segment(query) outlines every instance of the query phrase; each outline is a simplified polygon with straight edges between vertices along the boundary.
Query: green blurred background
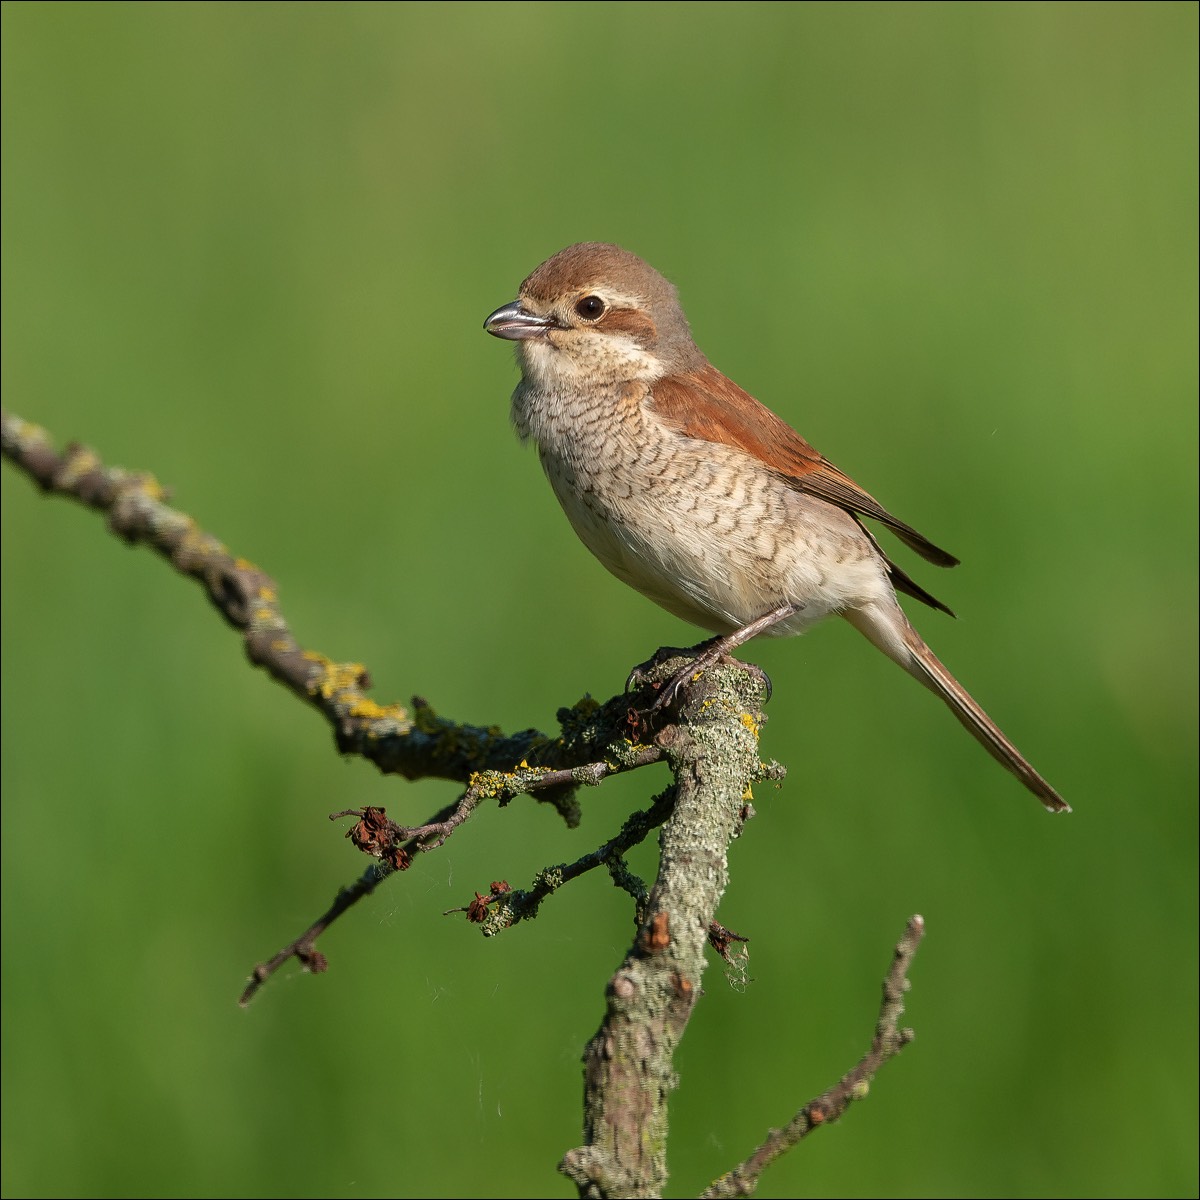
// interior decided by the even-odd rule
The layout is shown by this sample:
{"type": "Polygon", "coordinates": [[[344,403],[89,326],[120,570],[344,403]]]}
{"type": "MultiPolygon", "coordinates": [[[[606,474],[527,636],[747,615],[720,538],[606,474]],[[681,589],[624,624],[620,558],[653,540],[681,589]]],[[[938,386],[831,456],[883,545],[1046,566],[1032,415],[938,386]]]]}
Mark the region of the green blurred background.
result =
{"type": "MultiPolygon", "coordinates": [[[[676,280],[703,349],[894,510],[965,560],[952,575],[900,558],[962,616],[914,615],[935,648],[1077,810],[1052,820],[933,701],[845,626],[751,648],[776,683],[763,750],[792,768],[735,848],[722,920],[753,937],[750,986],[730,986],[717,963],[681,1051],[673,1108],[672,1195],[693,1194],[849,1067],[866,1047],[891,946],[914,911],[929,922],[908,1009],[918,1040],[877,1079],[870,1101],[766,1174],[761,1195],[1196,1195],[1196,6],[1192,4],[4,5],[3,9],[3,387],[7,406],[119,464],[155,471],[186,512],[276,576],[297,636],[311,648],[369,664],[381,702],[420,693],[453,719],[550,729],[558,705],[616,692],[633,662],[695,633],[615,582],[580,547],[507,418],[515,365],[480,323],[540,260],[576,239],[616,240],[676,280]]],[[[289,970],[243,1012],[234,1003],[249,969],[301,929],[363,865],[325,814],[369,802],[415,822],[455,795],[450,784],[383,779],[361,761],[339,761],[323,723],[247,663],[194,585],[3,468],[3,1190],[7,1196],[570,1196],[553,1165],[580,1138],[581,1050],[602,1016],[602,989],[632,935],[628,907],[600,876],[577,882],[530,924],[492,942],[440,913],[501,876],[516,884],[603,841],[665,776],[646,772],[585,795],[585,825],[573,834],[528,801],[492,811],[340,924],[322,943],[333,968],[319,979],[289,970]]]]}

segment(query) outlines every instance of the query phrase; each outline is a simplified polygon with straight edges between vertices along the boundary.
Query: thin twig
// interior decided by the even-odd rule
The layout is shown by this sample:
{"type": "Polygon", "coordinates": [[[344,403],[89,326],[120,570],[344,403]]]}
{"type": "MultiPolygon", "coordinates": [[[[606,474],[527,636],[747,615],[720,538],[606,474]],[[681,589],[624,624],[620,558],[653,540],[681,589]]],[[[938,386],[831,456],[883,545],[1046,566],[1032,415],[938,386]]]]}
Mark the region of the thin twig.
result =
{"type": "Polygon", "coordinates": [[[852,1102],[866,1098],[873,1076],[885,1062],[899,1053],[915,1036],[911,1029],[898,1027],[904,1008],[904,995],[910,986],[907,973],[925,931],[924,919],[916,914],[907,923],[905,934],[895,948],[893,961],[883,985],[883,998],[871,1048],[858,1064],[837,1083],[804,1106],[784,1129],[770,1131],[766,1140],[749,1158],[711,1184],[701,1195],[705,1199],[747,1196],[755,1191],[761,1174],[774,1160],[797,1144],[815,1129],[838,1120],[852,1102]]]}
{"type": "Polygon", "coordinates": [[[639,923],[647,895],[645,884],[627,868],[623,857],[626,852],[640,843],[669,817],[674,803],[674,789],[669,789],[658,797],[650,808],[631,815],[614,838],[570,864],[548,867],[538,872],[528,890],[494,889],[486,896],[477,893],[471,904],[447,910],[444,915],[466,911],[469,919],[481,925],[484,936],[492,936],[521,922],[535,917],[543,900],[564,885],[601,866],[607,867],[615,885],[630,894],[638,905],[635,918],[639,923]],[[489,906],[496,901],[500,902],[494,910],[489,906]]]}
{"type": "MultiPolygon", "coordinates": [[[[328,967],[327,957],[315,949],[316,941],[336,919],[358,902],[371,894],[378,885],[401,869],[394,858],[390,861],[382,858],[379,862],[374,863],[352,884],[339,890],[331,906],[303,932],[266,961],[255,966],[239,999],[239,1005],[246,1007],[265,982],[294,957],[312,974],[323,973],[328,967]]],[[[431,818],[430,826],[448,818],[458,806],[456,802],[446,806],[431,818]]],[[[400,849],[411,858],[411,852],[419,847],[414,839],[400,849]]]]}

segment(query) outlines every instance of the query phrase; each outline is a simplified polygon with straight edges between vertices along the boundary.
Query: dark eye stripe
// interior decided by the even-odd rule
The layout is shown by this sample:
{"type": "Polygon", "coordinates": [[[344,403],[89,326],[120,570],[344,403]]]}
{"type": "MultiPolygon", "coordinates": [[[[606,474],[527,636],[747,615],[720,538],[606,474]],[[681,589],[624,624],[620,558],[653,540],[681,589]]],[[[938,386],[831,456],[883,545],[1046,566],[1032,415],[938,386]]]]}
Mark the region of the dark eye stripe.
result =
{"type": "Polygon", "coordinates": [[[657,336],[657,330],[654,322],[648,313],[640,310],[615,308],[607,311],[604,315],[604,332],[612,334],[622,333],[630,337],[643,346],[650,346],[657,336]]]}

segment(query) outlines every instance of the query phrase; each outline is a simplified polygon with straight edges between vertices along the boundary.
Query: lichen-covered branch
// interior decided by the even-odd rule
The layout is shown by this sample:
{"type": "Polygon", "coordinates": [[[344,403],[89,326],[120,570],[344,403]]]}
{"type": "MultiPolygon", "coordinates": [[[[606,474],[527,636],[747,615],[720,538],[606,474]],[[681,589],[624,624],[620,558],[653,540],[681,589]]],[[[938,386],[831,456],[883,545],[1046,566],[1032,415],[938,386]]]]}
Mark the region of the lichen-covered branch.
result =
{"type": "MultiPolygon", "coordinates": [[[[530,772],[557,772],[556,786],[538,790],[538,798],[557,806],[571,825],[579,818],[572,796],[575,783],[594,782],[597,763],[610,773],[640,764],[626,719],[628,706],[619,699],[604,708],[589,699],[559,713],[563,733],[554,737],[533,729],[507,735],[497,728],[462,724],[440,717],[427,702],[415,697],[411,705],[380,704],[369,698],[370,677],[363,664],[338,662],[297,642],[283,614],[275,581],[251,562],[234,554],[189,516],[168,505],[169,493],[151,474],[106,466],[92,450],[74,443],[58,452],[46,431],[4,410],[0,415],[0,451],[45,491],[71,498],[107,515],[109,528],[128,543],[151,547],[183,575],[196,580],[228,623],[240,633],[249,659],[321,713],[332,727],[339,751],[368,758],[382,771],[413,779],[435,777],[468,783],[481,772],[509,773],[517,763],[530,772]],[[591,776],[571,777],[577,767],[592,770],[591,776]]],[[[534,791],[520,780],[511,792],[534,791]]],[[[494,794],[503,793],[503,780],[497,780],[494,794]]]]}
{"type": "Polygon", "coordinates": [[[673,808],[661,831],[659,869],[634,943],[606,988],[606,1016],[585,1052],[585,1144],[568,1152],[559,1166],[584,1197],[649,1197],[661,1195],[667,1176],[668,1097],[675,1083],[673,1056],[700,992],[710,928],[727,880],[727,850],[747,815],[752,783],[764,776],[757,740],[765,691],[762,677],[733,663],[712,668],[684,689],[679,722],[662,730],[656,738],[669,760],[676,779],[673,808]]]}
{"type": "Polygon", "coordinates": [[[465,909],[447,910],[467,912],[469,919],[480,924],[484,936],[492,936],[521,922],[536,917],[542,901],[566,884],[594,869],[606,866],[615,885],[628,893],[635,901],[637,922],[643,919],[647,892],[644,883],[630,871],[623,857],[628,851],[645,840],[652,830],[662,825],[674,808],[675,789],[669,789],[657,797],[649,809],[638,811],[627,818],[617,836],[571,863],[545,868],[539,871],[528,889],[494,888],[488,897],[477,895],[475,901],[465,909]]]}

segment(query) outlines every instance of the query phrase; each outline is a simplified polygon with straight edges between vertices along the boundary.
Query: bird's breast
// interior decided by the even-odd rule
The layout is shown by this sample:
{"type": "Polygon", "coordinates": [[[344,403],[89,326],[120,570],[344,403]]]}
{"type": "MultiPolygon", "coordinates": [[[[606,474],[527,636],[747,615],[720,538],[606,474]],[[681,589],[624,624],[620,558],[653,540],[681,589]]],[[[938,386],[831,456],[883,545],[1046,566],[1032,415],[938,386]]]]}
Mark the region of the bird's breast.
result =
{"type": "Polygon", "coordinates": [[[521,384],[513,397],[513,422],[520,436],[535,441],[548,479],[577,535],[609,571],[671,612],[703,628],[724,632],[744,625],[785,601],[805,604],[805,612],[781,632],[797,632],[844,604],[846,591],[875,590],[882,569],[861,530],[841,509],[799,494],[739,448],[689,438],[661,422],[645,402],[645,388],[636,384],[586,393],[550,391],[521,384]]]}

